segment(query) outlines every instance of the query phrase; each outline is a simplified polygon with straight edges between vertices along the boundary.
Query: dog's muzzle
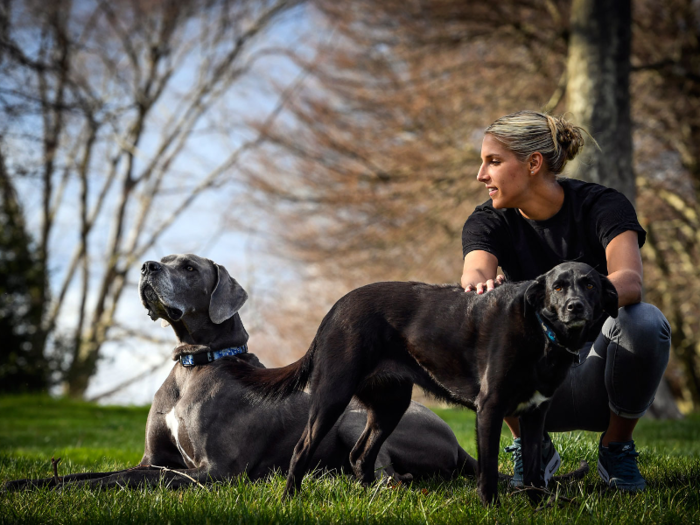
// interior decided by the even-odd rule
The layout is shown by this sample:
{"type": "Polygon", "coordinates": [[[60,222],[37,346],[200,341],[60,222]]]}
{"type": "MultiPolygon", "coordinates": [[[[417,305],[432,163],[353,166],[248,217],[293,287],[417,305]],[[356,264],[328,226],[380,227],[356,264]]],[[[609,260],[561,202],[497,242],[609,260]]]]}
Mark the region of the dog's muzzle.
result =
{"type": "Polygon", "coordinates": [[[159,316],[158,307],[162,308],[167,316],[169,321],[178,322],[185,313],[180,309],[164,305],[152,285],[142,278],[140,288],[139,290],[141,295],[142,303],[147,310],[150,318],[155,321],[159,316]]]}

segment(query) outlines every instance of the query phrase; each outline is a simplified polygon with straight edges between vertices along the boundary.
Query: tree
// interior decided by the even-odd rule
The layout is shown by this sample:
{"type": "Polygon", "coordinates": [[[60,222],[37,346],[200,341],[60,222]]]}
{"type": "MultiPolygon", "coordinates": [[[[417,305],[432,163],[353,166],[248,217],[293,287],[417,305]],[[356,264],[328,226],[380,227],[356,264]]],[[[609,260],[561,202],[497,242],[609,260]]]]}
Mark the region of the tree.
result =
{"type": "Polygon", "coordinates": [[[0,151],[0,239],[0,337],[2,344],[0,355],[0,392],[42,391],[48,387],[50,380],[50,367],[41,345],[45,337],[41,332],[41,323],[44,307],[40,299],[41,293],[45,286],[44,278],[32,247],[32,239],[26,229],[23,211],[5,168],[4,157],[0,151]]]}
{"type": "Polygon", "coordinates": [[[315,63],[296,57],[310,73],[304,90],[287,105],[297,124],[291,129],[279,126],[273,129],[258,169],[250,175],[250,184],[264,193],[263,207],[271,196],[283,223],[284,253],[293,253],[307,264],[324,264],[324,274],[354,285],[380,279],[456,280],[461,264],[460,234],[463,222],[476,203],[480,185],[474,180],[479,162],[480,137],[478,130],[505,111],[540,105],[556,90],[564,63],[565,43],[557,28],[558,20],[544,4],[440,1],[412,3],[409,9],[404,2],[354,2],[354,10],[347,10],[335,2],[315,2],[330,27],[327,44],[318,50],[315,63]],[[551,32],[532,32],[536,24],[545,25],[551,32]],[[508,83],[498,81],[510,71],[508,83]],[[493,104],[502,95],[506,101],[502,104],[493,104]]]}
{"type": "Polygon", "coordinates": [[[76,397],[83,394],[96,367],[102,347],[113,328],[122,294],[131,270],[204,193],[212,199],[234,180],[230,176],[236,165],[259,141],[259,136],[245,128],[235,89],[274,51],[262,39],[300,4],[296,0],[110,2],[61,0],[48,4],[39,1],[15,2],[8,0],[0,8],[0,46],[2,74],[0,101],[6,139],[9,179],[31,190],[39,190],[41,197],[36,256],[41,283],[38,301],[44,310],[40,331],[55,342],[60,334],[67,343],[66,393],[76,397]],[[67,333],[56,333],[70,293],[77,297],[72,326],[67,333]],[[54,268],[60,268],[60,283],[51,290],[48,280],[54,268]],[[72,232],[56,225],[60,221],[76,226],[72,232]],[[205,159],[196,156],[198,149],[210,152],[205,159]],[[56,256],[62,250],[73,255],[56,256]]]}
{"type": "Polygon", "coordinates": [[[595,138],[599,146],[585,148],[583,152],[575,161],[578,166],[577,175],[584,179],[618,189],[634,203],[636,188],[632,157],[632,132],[630,110],[630,60],[632,31],[631,0],[611,2],[600,0],[574,0],[572,4],[567,67],[568,84],[566,90],[568,111],[576,117],[576,121],[595,138]]]}

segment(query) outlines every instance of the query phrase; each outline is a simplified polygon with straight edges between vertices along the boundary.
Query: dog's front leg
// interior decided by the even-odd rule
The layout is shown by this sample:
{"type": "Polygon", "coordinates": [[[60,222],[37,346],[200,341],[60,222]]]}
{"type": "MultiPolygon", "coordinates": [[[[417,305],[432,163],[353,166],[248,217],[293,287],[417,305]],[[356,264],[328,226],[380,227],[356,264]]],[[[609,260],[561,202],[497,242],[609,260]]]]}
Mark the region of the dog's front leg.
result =
{"type": "Polygon", "coordinates": [[[497,503],[498,461],[500,437],[504,414],[495,406],[486,404],[477,411],[477,433],[478,463],[477,482],[478,492],[484,506],[488,506],[497,503]]]}
{"type": "MultiPolygon", "coordinates": [[[[520,423],[522,450],[523,470],[523,481],[525,487],[534,487],[540,489],[545,487],[541,463],[542,447],[542,442],[544,430],[544,424],[548,403],[546,403],[520,416],[520,423]]],[[[533,502],[538,502],[541,498],[543,493],[539,490],[529,490],[528,495],[533,502]]]]}

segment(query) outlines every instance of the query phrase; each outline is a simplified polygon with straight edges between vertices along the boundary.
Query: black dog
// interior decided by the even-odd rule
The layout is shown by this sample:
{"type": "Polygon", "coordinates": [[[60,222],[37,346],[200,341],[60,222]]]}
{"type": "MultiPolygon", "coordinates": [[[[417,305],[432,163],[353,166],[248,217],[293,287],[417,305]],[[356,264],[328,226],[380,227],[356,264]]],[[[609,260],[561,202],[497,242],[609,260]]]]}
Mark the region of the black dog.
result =
{"type": "MultiPolygon", "coordinates": [[[[247,299],[247,294],[222,266],[194,254],[166,256],[160,262],[148,261],[143,266],[139,289],[142,302],[153,320],[160,318],[170,324],[180,343],[172,354],[176,364],[156,394],[147,420],[144,456],[138,466],[122,471],[78,474],[57,478],[9,481],[5,485],[6,491],[70,484],[97,487],[152,485],[165,481],[171,488],[232,478],[245,473],[251,479],[260,479],[277,470],[285,470],[305,426],[310,404],[310,395],[299,392],[273,405],[259,404],[250,399],[249,390],[230,374],[242,365],[264,369],[255,355],[246,351],[248,335],[237,312],[247,299]]],[[[376,463],[377,476],[391,476],[397,481],[436,476],[448,479],[459,474],[474,474],[477,462],[460,447],[452,430],[433,412],[417,403],[412,403],[393,435],[382,447],[376,463]]],[[[363,407],[350,406],[319,445],[308,465],[310,469],[350,470],[349,453],[365,427],[367,416],[363,407]]]]}
{"type": "Polygon", "coordinates": [[[372,470],[382,443],[393,431],[410,402],[413,383],[439,397],[477,411],[478,491],[484,504],[493,503],[497,496],[497,467],[500,432],[504,416],[520,415],[523,450],[525,486],[544,486],[540,470],[541,442],[548,401],[566,376],[595,321],[604,314],[617,317],[618,299],[613,284],[584,263],[563,263],[534,281],[503,285],[486,294],[464,293],[463,288],[410,282],[375,283],[355,290],[339,300],[324,318],[307,354],[295,363],[279,369],[258,370],[239,368],[234,372],[238,378],[265,398],[283,398],[311,383],[312,401],[306,427],[292,455],[285,494],[290,495],[301,487],[301,479],[317,447],[354,396],[368,409],[367,426],[351,452],[350,459],[355,475],[365,484],[374,480],[372,470]]]}

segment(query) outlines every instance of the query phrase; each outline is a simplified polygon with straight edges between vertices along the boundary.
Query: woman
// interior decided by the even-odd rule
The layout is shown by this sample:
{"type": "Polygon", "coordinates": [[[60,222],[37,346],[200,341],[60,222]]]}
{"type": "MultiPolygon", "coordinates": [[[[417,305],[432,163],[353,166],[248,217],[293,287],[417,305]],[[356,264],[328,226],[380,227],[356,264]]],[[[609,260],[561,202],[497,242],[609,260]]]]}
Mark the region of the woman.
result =
{"type": "MultiPolygon", "coordinates": [[[[670,326],[657,307],[642,302],[642,264],[640,252],[646,233],[639,223],[633,206],[621,193],[603,186],[572,179],[558,178],[567,161],[573,159],[584,144],[582,130],[563,119],[532,111],[523,111],[499,118],[485,132],[481,154],[482,162],[477,179],[486,185],[490,200],[476,208],[463,227],[464,268],[461,282],[466,292],[485,293],[507,280],[515,281],[533,279],[562,262],[575,260],[587,263],[609,277],[618,292],[620,312],[617,319],[607,318],[596,340],[582,349],[580,363],[573,366],[567,379],[552,399],[545,423],[545,431],[587,430],[603,432],[599,445],[598,472],[609,486],[628,491],[642,491],[646,484],[638,469],[632,433],[638,420],[650,406],[668,361],[670,344],[670,326]],[[499,265],[506,275],[496,275],[499,265]]],[[[518,419],[511,417],[505,419],[516,440],[508,449],[515,462],[512,486],[522,486],[522,466],[518,419]]],[[[559,466],[559,456],[546,434],[543,438],[542,466],[546,482],[559,466]]]]}

